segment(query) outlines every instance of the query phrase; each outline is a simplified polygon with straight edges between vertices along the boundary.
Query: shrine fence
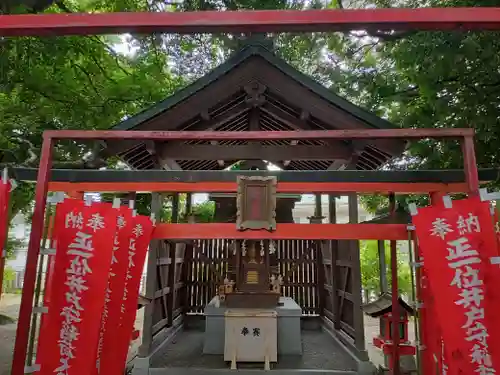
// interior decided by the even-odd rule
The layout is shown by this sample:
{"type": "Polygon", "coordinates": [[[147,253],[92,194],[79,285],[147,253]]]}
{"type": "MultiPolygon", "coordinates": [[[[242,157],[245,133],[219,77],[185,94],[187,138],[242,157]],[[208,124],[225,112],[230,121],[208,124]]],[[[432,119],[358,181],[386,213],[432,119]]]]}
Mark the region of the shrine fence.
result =
{"type": "MultiPolygon", "coordinates": [[[[301,307],[304,315],[314,315],[320,313],[319,293],[321,292],[321,285],[318,285],[318,276],[320,271],[318,267],[319,241],[307,240],[275,240],[279,274],[285,276],[282,291],[283,296],[293,298],[301,307]]],[[[185,259],[186,265],[186,273],[185,277],[186,295],[185,306],[187,313],[202,314],[205,307],[216,294],[216,289],[224,277],[228,269],[229,254],[232,241],[227,239],[206,239],[195,241],[194,248],[191,252],[192,256],[185,259]]]]}

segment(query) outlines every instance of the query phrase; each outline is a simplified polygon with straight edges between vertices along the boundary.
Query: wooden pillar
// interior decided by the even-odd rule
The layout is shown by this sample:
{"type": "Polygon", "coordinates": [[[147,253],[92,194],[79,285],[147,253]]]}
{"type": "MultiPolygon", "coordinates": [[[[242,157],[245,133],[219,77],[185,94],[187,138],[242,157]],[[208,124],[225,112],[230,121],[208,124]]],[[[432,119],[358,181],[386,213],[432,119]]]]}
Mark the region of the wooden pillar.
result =
{"type": "Polygon", "coordinates": [[[329,217],[329,223],[331,224],[335,224],[336,222],[336,196],[331,194],[329,194],[328,197],[329,217]]]}
{"type": "MultiPolygon", "coordinates": [[[[167,285],[169,289],[168,294],[166,300],[167,312],[166,310],[167,326],[171,327],[173,323],[173,317],[175,309],[177,291],[176,290],[176,272],[177,268],[176,264],[177,254],[180,249],[179,247],[185,245],[174,243],[169,243],[167,249],[170,262],[168,269],[167,280],[167,285]]],[[[180,216],[179,208],[179,203],[180,193],[174,193],[172,197],[172,214],[171,219],[172,223],[178,223],[180,216]]]]}
{"type": "MultiPolygon", "coordinates": [[[[194,247],[195,245],[193,241],[191,241],[185,245],[183,262],[182,266],[181,277],[180,281],[183,283],[182,290],[181,288],[182,293],[179,297],[181,301],[181,308],[184,315],[190,312],[191,308],[191,301],[192,279],[192,269],[193,255],[195,250],[194,247]]],[[[194,225],[195,221],[193,216],[187,216],[188,223],[193,223],[194,225]]]]}
{"type": "Polygon", "coordinates": [[[176,271],[176,259],[177,247],[183,244],[167,243],[168,255],[170,263],[168,267],[167,284],[168,288],[168,293],[166,301],[167,309],[167,326],[171,327],[173,323],[173,316],[175,308],[175,301],[176,291],[175,287],[176,271]]]}
{"type": "MultiPolygon", "coordinates": [[[[331,310],[334,317],[334,326],[336,329],[340,329],[340,314],[338,311],[338,298],[337,293],[338,287],[337,256],[337,252],[338,240],[329,240],[329,247],[331,263],[330,272],[330,278],[332,282],[331,305],[331,310]]],[[[329,215],[329,224],[335,224],[337,219],[336,202],[336,197],[331,194],[328,195],[329,215]]]]}
{"type": "MultiPolygon", "coordinates": [[[[155,294],[157,286],[157,264],[158,254],[161,244],[161,240],[152,240],[150,244],[147,261],[146,290],[146,297],[151,301],[144,308],[143,334],[141,346],[139,347],[138,356],[143,358],[148,357],[151,353],[151,348],[153,336],[153,319],[155,304],[155,294]]],[[[162,195],[159,193],[152,193],[151,206],[151,212],[155,214],[155,217],[159,219],[162,206],[163,206],[162,195]]]]}
{"type": "MultiPolygon", "coordinates": [[[[315,251],[316,267],[317,280],[316,281],[316,292],[318,304],[317,310],[316,312],[321,315],[325,314],[324,313],[325,301],[325,296],[328,292],[325,288],[325,267],[323,263],[323,256],[324,246],[328,246],[328,241],[316,240],[313,245],[314,247],[313,251],[315,251]]],[[[315,205],[314,212],[313,216],[309,217],[309,222],[312,224],[323,224],[322,205],[322,194],[315,194],[315,205]]],[[[307,249],[303,248],[303,252],[307,249]]]]}
{"type": "Polygon", "coordinates": [[[319,194],[315,194],[315,204],[314,217],[322,217],[322,199],[321,201],[322,195],[318,193],[319,194]]]}
{"type": "Polygon", "coordinates": [[[379,266],[380,288],[380,293],[383,294],[388,292],[387,269],[386,259],[385,246],[385,241],[383,240],[378,240],[377,242],[378,248],[379,266]]]}
{"type": "MultiPolygon", "coordinates": [[[[362,360],[368,360],[368,358],[365,346],[364,323],[364,319],[362,307],[362,291],[360,257],[359,240],[352,240],[350,243],[350,249],[352,253],[352,267],[351,272],[353,307],[354,342],[355,347],[359,352],[362,360]]],[[[358,207],[357,193],[350,193],[348,196],[349,223],[353,224],[359,222],[358,207]]]]}
{"type": "Polygon", "coordinates": [[[132,191],[127,194],[126,199],[129,201],[133,200],[136,201],[137,197],[137,193],[136,191],[132,191]]]}
{"type": "Polygon", "coordinates": [[[171,222],[174,223],[178,223],[179,219],[179,193],[174,193],[172,196],[172,209],[171,222]]]}
{"type": "Polygon", "coordinates": [[[188,217],[192,212],[192,199],[193,201],[192,192],[191,194],[190,192],[186,194],[186,199],[185,216],[188,217]]]}

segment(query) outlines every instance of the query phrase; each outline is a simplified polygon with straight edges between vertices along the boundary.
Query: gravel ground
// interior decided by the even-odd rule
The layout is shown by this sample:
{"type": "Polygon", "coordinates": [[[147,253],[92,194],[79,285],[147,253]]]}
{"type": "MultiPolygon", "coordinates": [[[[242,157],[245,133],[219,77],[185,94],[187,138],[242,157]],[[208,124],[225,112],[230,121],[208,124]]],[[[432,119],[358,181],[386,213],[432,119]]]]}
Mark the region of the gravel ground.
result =
{"type": "MultiPolygon", "coordinates": [[[[302,331],[303,353],[302,357],[298,356],[280,356],[277,363],[273,367],[277,369],[318,369],[341,370],[356,370],[356,363],[345,352],[342,348],[333,341],[327,333],[319,331],[302,331]]],[[[168,345],[153,357],[152,367],[156,368],[161,367],[183,367],[206,368],[215,369],[228,367],[221,355],[203,355],[203,340],[204,332],[192,330],[188,330],[183,332],[168,345]]],[[[262,368],[262,364],[257,364],[258,368],[262,368]]]]}

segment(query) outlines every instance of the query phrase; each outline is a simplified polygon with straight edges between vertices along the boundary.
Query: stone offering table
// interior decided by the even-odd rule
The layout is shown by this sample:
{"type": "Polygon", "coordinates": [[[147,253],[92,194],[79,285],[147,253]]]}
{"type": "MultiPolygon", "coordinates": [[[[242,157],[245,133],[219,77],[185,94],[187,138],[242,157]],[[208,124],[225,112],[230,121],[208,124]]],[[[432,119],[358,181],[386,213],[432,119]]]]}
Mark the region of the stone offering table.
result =
{"type": "MultiPolygon", "coordinates": [[[[301,318],[302,312],[300,307],[292,298],[286,297],[280,297],[279,305],[275,309],[277,316],[277,335],[278,355],[302,355],[301,325],[301,318]]],[[[205,333],[203,354],[224,355],[225,333],[225,315],[228,310],[237,311],[238,309],[230,309],[220,305],[218,296],[215,296],[205,308],[205,333]]]]}

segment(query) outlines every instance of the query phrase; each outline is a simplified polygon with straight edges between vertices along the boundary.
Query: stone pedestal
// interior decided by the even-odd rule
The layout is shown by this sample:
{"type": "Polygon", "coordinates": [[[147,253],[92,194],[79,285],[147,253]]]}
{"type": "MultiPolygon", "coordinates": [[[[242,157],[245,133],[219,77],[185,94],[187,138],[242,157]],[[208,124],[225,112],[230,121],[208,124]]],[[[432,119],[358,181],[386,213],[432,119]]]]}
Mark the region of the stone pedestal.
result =
{"type": "MultiPolygon", "coordinates": [[[[280,297],[280,304],[275,309],[277,316],[277,327],[278,355],[302,355],[301,327],[301,318],[302,312],[300,307],[292,298],[286,297],[280,297]]],[[[218,295],[212,299],[212,300],[205,308],[205,333],[203,354],[211,354],[224,355],[225,328],[225,314],[227,310],[234,311],[238,309],[228,309],[220,305],[218,295]]]]}

